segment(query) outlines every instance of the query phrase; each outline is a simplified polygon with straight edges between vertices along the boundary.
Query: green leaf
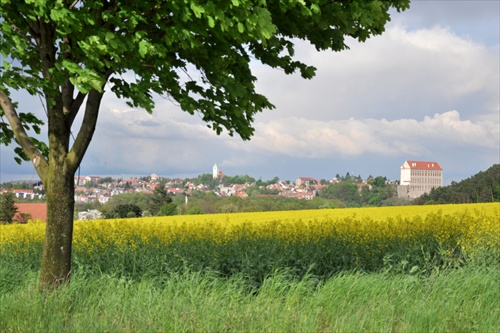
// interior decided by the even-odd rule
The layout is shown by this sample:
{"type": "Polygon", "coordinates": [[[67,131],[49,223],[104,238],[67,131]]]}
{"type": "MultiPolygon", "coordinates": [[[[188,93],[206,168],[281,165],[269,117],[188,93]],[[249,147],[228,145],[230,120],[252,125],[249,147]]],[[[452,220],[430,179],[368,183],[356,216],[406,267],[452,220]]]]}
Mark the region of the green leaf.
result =
{"type": "Polygon", "coordinates": [[[142,41],[144,42],[139,42],[138,48],[139,47],[138,51],[140,56],[143,58],[147,55],[149,47],[149,43],[142,41]]]}
{"type": "Polygon", "coordinates": [[[210,28],[214,28],[215,24],[215,21],[213,17],[211,16],[207,16],[208,24],[208,25],[210,28]]]}
{"type": "Polygon", "coordinates": [[[272,18],[270,12],[266,9],[261,8],[257,7],[255,10],[258,16],[257,18],[258,20],[258,25],[260,29],[260,33],[261,35],[264,39],[268,39],[272,37],[276,32],[276,27],[272,22],[272,18]]]}
{"type": "Polygon", "coordinates": [[[89,86],[98,91],[102,91],[102,83],[100,79],[98,78],[89,78],[88,83],[89,86]]]}
{"type": "Polygon", "coordinates": [[[191,2],[190,7],[194,13],[197,18],[201,18],[202,14],[205,13],[205,9],[201,6],[193,2],[191,2]]]}
{"type": "Polygon", "coordinates": [[[81,71],[82,70],[80,66],[77,64],[71,61],[67,60],[63,60],[62,62],[62,66],[66,69],[67,69],[69,73],[77,73],[81,71]]]}
{"type": "Polygon", "coordinates": [[[315,3],[312,3],[311,6],[311,12],[314,14],[321,14],[321,10],[319,6],[315,3]]]}
{"type": "Polygon", "coordinates": [[[15,157],[15,159],[18,164],[21,164],[22,160],[27,161],[31,160],[29,158],[21,147],[16,147],[15,146],[14,151],[18,156],[19,157],[15,157]]]}
{"type": "Polygon", "coordinates": [[[238,22],[237,26],[239,33],[243,33],[245,30],[245,29],[244,25],[240,22],[238,22]]]}

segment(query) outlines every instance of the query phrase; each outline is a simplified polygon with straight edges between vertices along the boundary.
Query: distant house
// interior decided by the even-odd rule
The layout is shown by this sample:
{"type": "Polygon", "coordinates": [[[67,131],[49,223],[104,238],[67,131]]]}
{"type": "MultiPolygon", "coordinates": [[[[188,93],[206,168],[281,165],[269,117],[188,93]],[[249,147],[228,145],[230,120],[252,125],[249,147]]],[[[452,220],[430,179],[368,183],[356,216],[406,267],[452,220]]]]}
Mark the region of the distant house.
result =
{"type": "Polygon", "coordinates": [[[330,182],[330,183],[335,184],[341,183],[339,182],[341,181],[337,178],[335,177],[331,179],[330,182]]]}
{"type": "Polygon", "coordinates": [[[177,195],[182,194],[185,192],[183,188],[169,188],[167,191],[167,193],[169,193],[173,195],[177,195]]]}
{"type": "Polygon", "coordinates": [[[300,186],[304,185],[306,186],[317,185],[317,181],[313,178],[309,177],[298,177],[296,181],[296,186],[300,186]]]}
{"type": "Polygon", "coordinates": [[[120,185],[125,185],[127,183],[132,186],[136,186],[139,181],[140,183],[140,180],[138,178],[134,177],[135,178],[131,178],[126,180],[122,180],[119,184],[120,185]]]}
{"type": "Polygon", "coordinates": [[[23,189],[15,189],[11,191],[13,192],[16,197],[16,198],[23,199],[33,199],[35,195],[33,190],[23,189]]]}
{"type": "Polygon", "coordinates": [[[76,187],[75,188],[75,192],[87,192],[89,189],[86,187],[82,186],[78,186],[76,187]]]}
{"type": "Polygon", "coordinates": [[[300,192],[302,193],[297,193],[295,194],[295,198],[299,199],[312,200],[315,196],[316,195],[312,192],[300,192]]]}
{"type": "Polygon", "coordinates": [[[281,191],[279,195],[284,197],[300,199],[312,200],[316,195],[314,192],[306,191],[301,192],[291,191],[281,191]]]}
{"type": "Polygon", "coordinates": [[[370,190],[372,189],[372,186],[370,184],[366,183],[356,183],[355,186],[357,186],[358,190],[361,191],[362,189],[366,187],[367,188],[370,190]]]}
{"type": "Polygon", "coordinates": [[[86,181],[87,183],[86,177],[79,177],[75,176],[74,179],[74,184],[77,186],[81,186],[85,185],[86,181]]]}
{"type": "Polygon", "coordinates": [[[85,178],[87,183],[88,182],[89,182],[93,184],[93,185],[97,185],[99,181],[102,178],[99,176],[88,176],[85,178]]]}
{"type": "Polygon", "coordinates": [[[99,203],[103,204],[108,202],[110,199],[111,198],[107,195],[100,195],[98,199],[99,203]]]}
{"type": "Polygon", "coordinates": [[[235,188],[231,186],[231,187],[220,186],[219,185],[217,194],[221,196],[231,196],[236,194],[236,192],[235,188]]]}
{"type": "Polygon", "coordinates": [[[96,195],[74,195],[75,203],[88,203],[97,201],[98,199],[96,195]]]}
{"type": "Polygon", "coordinates": [[[95,210],[89,210],[81,212],[78,213],[78,220],[94,220],[99,219],[102,217],[102,213],[100,211],[93,209],[95,210]]]}
{"type": "Polygon", "coordinates": [[[236,196],[241,198],[244,199],[248,198],[248,194],[245,192],[241,191],[239,192],[238,193],[237,191],[236,196]]]}
{"type": "Polygon", "coordinates": [[[443,170],[438,162],[418,161],[405,161],[400,168],[400,184],[397,188],[398,193],[398,197],[412,199],[417,198],[426,193],[428,193],[434,188],[442,187],[443,181],[443,170]]]}

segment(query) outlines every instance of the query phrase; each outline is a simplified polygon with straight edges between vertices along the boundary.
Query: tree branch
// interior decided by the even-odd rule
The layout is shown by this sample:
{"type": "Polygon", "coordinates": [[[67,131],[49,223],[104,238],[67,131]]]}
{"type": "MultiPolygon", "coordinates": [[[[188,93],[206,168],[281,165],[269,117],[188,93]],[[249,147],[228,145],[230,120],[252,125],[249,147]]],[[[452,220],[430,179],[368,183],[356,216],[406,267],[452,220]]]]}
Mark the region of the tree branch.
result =
{"type": "Polygon", "coordinates": [[[71,126],[76,116],[77,115],[84,100],[87,95],[86,93],[79,92],[77,96],[73,99],[69,108],[69,111],[66,116],[68,125],[71,126]]]}
{"type": "Polygon", "coordinates": [[[84,118],[80,129],[73,145],[67,156],[67,160],[69,165],[76,170],[76,169],[80,164],[87,149],[92,139],[96,126],[100,105],[104,92],[99,92],[93,89],[88,95],[86,105],[84,118]]]}
{"type": "Polygon", "coordinates": [[[72,10],[76,5],[79,1],[80,0],[74,0],[72,4],[69,6],[69,10],[72,10]]]}
{"type": "Polygon", "coordinates": [[[23,19],[28,27],[29,31],[33,37],[34,39],[39,38],[40,32],[39,26],[37,25],[38,23],[37,21],[36,23],[28,19],[27,17],[23,16],[23,19]]]}
{"type": "Polygon", "coordinates": [[[34,144],[28,135],[8,95],[4,91],[0,89],[0,104],[8,120],[12,130],[19,144],[26,154],[31,160],[40,178],[43,182],[48,169],[48,161],[44,158],[42,154],[34,144]]]}

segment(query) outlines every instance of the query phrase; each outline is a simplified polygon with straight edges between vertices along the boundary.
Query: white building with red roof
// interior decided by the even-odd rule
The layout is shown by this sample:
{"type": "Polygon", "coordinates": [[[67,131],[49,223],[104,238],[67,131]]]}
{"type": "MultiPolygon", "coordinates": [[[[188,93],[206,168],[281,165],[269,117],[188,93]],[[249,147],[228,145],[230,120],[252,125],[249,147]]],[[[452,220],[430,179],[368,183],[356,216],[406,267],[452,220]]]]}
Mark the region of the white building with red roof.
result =
{"type": "Polygon", "coordinates": [[[406,160],[400,168],[400,184],[398,187],[398,196],[412,199],[417,198],[426,193],[428,193],[434,188],[441,187],[443,184],[443,170],[438,162],[422,161],[414,161],[406,160]]]}

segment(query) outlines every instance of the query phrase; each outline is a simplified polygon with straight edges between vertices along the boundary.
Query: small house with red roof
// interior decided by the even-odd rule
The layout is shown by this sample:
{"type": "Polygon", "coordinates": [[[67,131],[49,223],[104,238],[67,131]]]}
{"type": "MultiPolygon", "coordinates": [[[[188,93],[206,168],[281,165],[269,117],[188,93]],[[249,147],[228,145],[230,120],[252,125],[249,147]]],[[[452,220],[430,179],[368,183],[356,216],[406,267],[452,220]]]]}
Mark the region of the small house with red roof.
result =
{"type": "Polygon", "coordinates": [[[11,191],[13,192],[16,197],[16,198],[25,199],[33,199],[35,196],[34,190],[22,189],[15,189],[11,191]]]}

